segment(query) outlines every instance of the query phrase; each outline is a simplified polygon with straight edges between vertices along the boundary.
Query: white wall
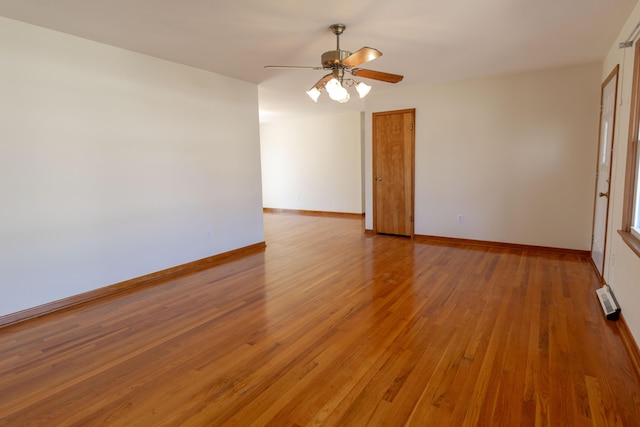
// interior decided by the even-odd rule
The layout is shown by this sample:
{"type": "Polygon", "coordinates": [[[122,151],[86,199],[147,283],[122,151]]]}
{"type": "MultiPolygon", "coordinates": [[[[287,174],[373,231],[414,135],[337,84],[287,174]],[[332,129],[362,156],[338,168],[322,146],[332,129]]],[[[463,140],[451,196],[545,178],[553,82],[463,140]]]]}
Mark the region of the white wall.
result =
{"type": "Polygon", "coordinates": [[[298,118],[262,123],[260,129],[262,161],[263,203],[264,207],[286,209],[355,213],[363,213],[362,174],[362,121],[360,112],[347,112],[337,114],[298,118]]]}
{"type": "Polygon", "coordinates": [[[416,87],[371,93],[366,102],[365,144],[366,228],[372,229],[371,140],[371,112],[416,108],[415,189],[415,233],[420,234],[584,250],[589,250],[592,220],[594,173],[595,168],[599,111],[600,63],[581,66],[469,80],[439,85],[416,87]],[[459,224],[456,217],[464,215],[464,222],[459,224]]]}
{"type": "Polygon", "coordinates": [[[14,21],[0,18],[0,198],[0,316],[209,256],[263,241],[257,86],[221,76],[14,21]]]}
{"type": "Polygon", "coordinates": [[[622,313],[637,343],[640,343],[640,259],[622,240],[617,232],[622,226],[622,214],[627,146],[629,134],[630,104],[633,77],[634,53],[634,48],[618,49],[618,43],[625,40],[640,21],[640,3],[632,13],[606,57],[602,68],[601,81],[612,71],[616,64],[620,65],[619,73],[618,98],[615,133],[610,196],[608,237],[604,273],[605,280],[612,288],[616,297],[622,308],[622,313]]]}

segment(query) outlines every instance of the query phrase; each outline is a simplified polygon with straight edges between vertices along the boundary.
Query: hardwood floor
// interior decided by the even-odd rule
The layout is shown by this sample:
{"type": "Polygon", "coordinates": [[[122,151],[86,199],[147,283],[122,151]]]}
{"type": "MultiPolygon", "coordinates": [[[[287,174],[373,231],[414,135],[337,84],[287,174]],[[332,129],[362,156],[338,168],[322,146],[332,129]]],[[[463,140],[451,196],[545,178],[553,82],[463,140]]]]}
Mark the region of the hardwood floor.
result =
{"type": "Polygon", "coordinates": [[[265,214],[266,250],[205,271],[0,330],[0,425],[219,426],[365,426],[521,426],[640,425],[640,382],[623,347],[616,324],[605,320],[594,293],[598,281],[587,259],[576,256],[446,244],[421,244],[402,237],[364,235],[362,219],[265,214]]]}

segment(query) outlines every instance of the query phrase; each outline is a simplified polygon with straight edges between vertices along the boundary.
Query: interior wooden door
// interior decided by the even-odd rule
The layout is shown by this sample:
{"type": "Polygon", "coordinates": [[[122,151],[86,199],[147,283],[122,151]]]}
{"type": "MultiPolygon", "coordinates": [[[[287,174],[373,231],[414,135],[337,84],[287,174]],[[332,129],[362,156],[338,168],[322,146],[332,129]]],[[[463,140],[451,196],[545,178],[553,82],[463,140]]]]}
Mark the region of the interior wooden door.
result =
{"type": "Polygon", "coordinates": [[[372,121],[373,127],[373,176],[374,232],[379,233],[407,236],[413,236],[414,230],[413,224],[414,210],[414,145],[415,123],[415,109],[403,110],[373,113],[372,121]]]}
{"type": "Polygon", "coordinates": [[[618,65],[617,65],[602,85],[601,90],[601,110],[597,170],[594,203],[594,211],[591,254],[593,262],[602,278],[604,274],[604,265],[606,250],[607,228],[608,220],[612,151],[613,153],[614,132],[616,112],[618,65]]]}

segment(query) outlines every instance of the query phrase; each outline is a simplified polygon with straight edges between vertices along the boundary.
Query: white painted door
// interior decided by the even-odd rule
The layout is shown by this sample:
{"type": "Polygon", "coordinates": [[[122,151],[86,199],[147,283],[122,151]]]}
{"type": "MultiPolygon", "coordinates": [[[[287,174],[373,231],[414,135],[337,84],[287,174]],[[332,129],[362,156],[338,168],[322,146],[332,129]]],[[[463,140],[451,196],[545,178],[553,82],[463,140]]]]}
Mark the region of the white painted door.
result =
{"type": "Polygon", "coordinates": [[[602,278],[604,273],[604,263],[606,251],[607,228],[611,171],[611,160],[613,148],[613,143],[616,109],[618,65],[601,86],[601,111],[598,156],[595,196],[591,255],[594,263],[602,278]]]}

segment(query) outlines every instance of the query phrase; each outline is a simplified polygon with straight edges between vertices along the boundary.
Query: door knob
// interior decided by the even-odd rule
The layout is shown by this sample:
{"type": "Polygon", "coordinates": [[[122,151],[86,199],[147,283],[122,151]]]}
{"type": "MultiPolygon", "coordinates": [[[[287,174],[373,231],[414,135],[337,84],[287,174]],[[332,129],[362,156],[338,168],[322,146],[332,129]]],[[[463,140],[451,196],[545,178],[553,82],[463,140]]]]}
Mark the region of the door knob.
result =
{"type": "Polygon", "coordinates": [[[376,177],[376,181],[383,181],[383,178],[379,177],[376,177]]]}
{"type": "Polygon", "coordinates": [[[609,195],[609,192],[600,192],[599,195],[599,197],[607,197],[608,199],[609,195]]]}

